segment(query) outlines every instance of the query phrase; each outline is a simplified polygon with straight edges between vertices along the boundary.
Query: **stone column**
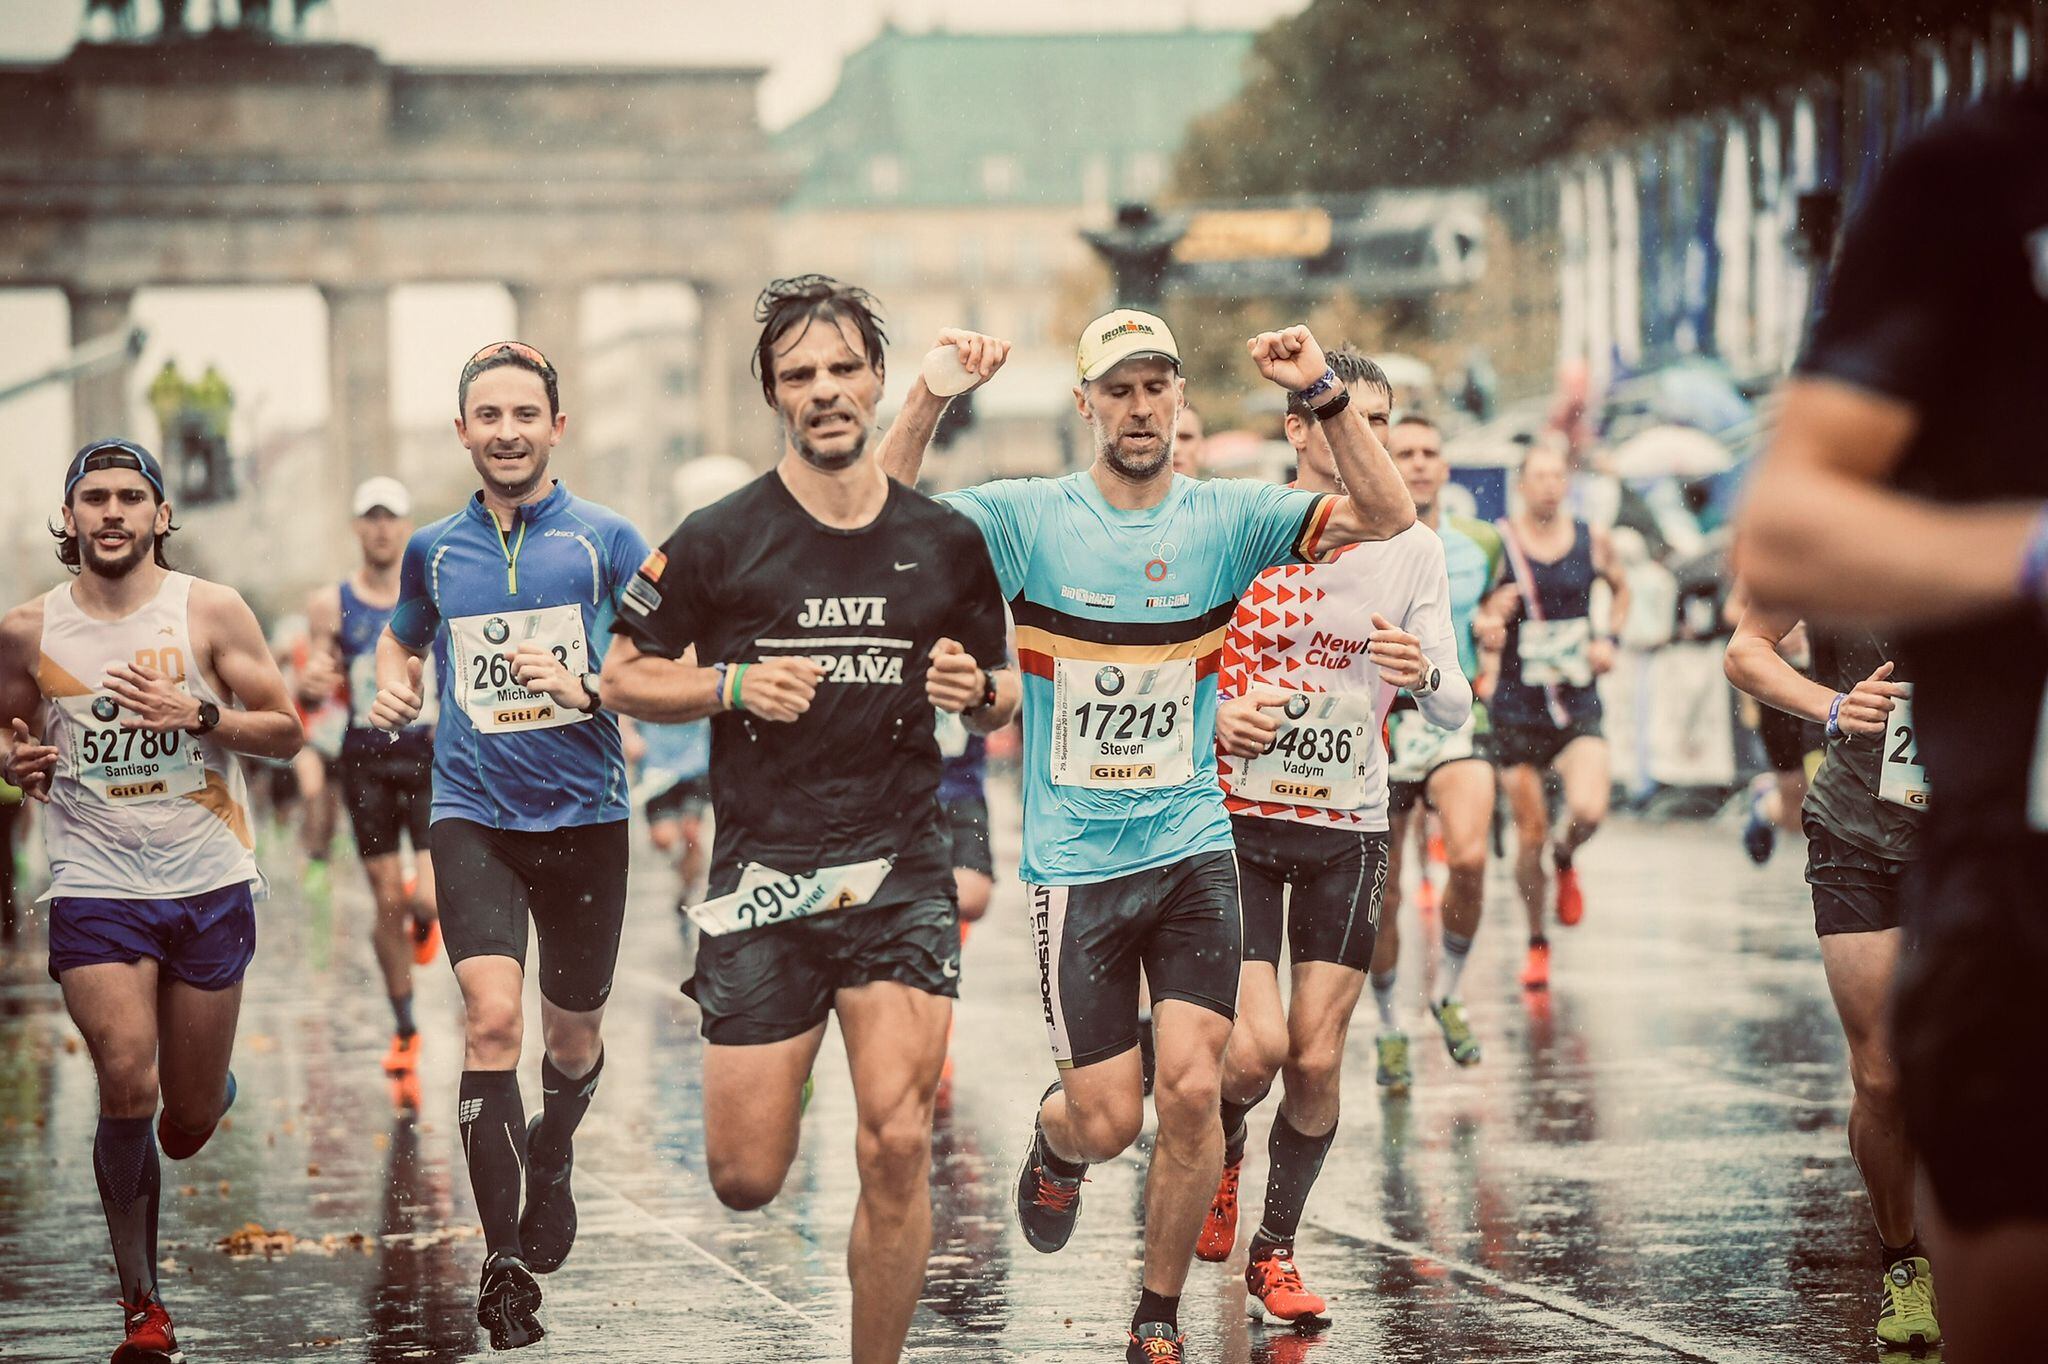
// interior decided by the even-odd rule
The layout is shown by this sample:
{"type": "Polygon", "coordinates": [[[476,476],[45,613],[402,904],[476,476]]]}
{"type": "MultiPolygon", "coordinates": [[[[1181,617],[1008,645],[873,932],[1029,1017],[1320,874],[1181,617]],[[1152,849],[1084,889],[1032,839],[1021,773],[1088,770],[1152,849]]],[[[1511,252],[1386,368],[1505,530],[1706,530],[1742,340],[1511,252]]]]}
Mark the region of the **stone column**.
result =
{"type": "Polygon", "coordinates": [[[328,503],[345,514],[355,486],[373,474],[398,475],[399,463],[391,405],[390,372],[390,314],[388,290],[381,286],[322,286],[329,314],[328,340],[330,381],[328,430],[329,456],[325,492],[328,503]]]}
{"type": "Polygon", "coordinates": [[[709,283],[699,288],[700,320],[701,454],[727,454],[761,470],[770,466],[780,455],[773,421],[750,366],[759,325],[752,316],[756,289],[741,290],[709,283]]]}
{"type": "Polygon", "coordinates": [[[557,369],[563,411],[572,413],[572,426],[579,412],[578,401],[588,391],[587,378],[582,371],[582,338],[581,307],[583,292],[580,286],[515,284],[508,287],[515,306],[515,337],[541,351],[557,369]]]}
{"type": "MultiPolygon", "coordinates": [[[[120,363],[73,380],[74,448],[90,440],[111,437],[136,439],[168,461],[168,452],[157,450],[163,436],[152,421],[144,430],[133,430],[128,396],[133,375],[133,361],[124,358],[120,363]]],[[[76,347],[128,329],[133,290],[66,290],[72,346],[76,347]]]]}

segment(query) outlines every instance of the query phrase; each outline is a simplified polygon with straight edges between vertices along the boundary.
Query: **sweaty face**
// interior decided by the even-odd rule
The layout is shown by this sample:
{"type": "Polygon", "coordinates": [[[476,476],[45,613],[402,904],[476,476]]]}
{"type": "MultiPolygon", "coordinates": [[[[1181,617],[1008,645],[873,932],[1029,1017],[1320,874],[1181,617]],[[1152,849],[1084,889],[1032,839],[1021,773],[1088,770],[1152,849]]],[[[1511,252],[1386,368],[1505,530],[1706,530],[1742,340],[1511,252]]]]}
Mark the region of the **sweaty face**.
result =
{"type": "Polygon", "coordinates": [[[355,519],[354,526],[365,563],[373,568],[384,569],[397,562],[414,527],[412,522],[380,507],[372,509],[368,514],[355,519]]]}
{"type": "Polygon", "coordinates": [[[1135,357],[1116,366],[1100,378],[1076,390],[1078,408],[1090,424],[1099,458],[1121,477],[1136,483],[1156,476],[1173,458],[1175,424],[1180,410],[1183,384],[1175,365],[1155,357],[1135,357]]]}
{"type": "Polygon", "coordinates": [[[111,469],[89,472],[76,484],[64,509],[65,531],[78,537],[82,568],[104,578],[122,578],[151,557],[157,536],[171,519],[168,504],[159,503],[149,482],[137,470],[111,469]]]}
{"type": "Polygon", "coordinates": [[[849,320],[828,316],[800,320],[774,342],[774,405],[784,427],[786,444],[813,467],[829,473],[849,467],[861,458],[875,425],[875,414],[883,389],[883,374],[866,358],[858,328],[849,320]]]}
{"type": "Polygon", "coordinates": [[[1440,432],[1417,424],[1404,423],[1393,427],[1386,437],[1389,452],[1406,483],[1412,499],[1419,509],[1434,505],[1449,476],[1449,467],[1443,456],[1440,432]]]}
{"type": "Polygon", "coordinates": [[[1562,506],[1567,495],[1569,481],[1564,457],[1556,451],[1545,448],[1530,451],[1525,457],[1519,476],[1518,487],[1527,511],[1540,519],[1547,519],[1555,515],[1562,506]]]}
{"type": "Polygon", "coordinates": [[[539,374],[509,363],[487,370],[472,380],[465,401],[464,415],[455,422],[458,436],[471,454],[475,468],[486,485],[505,498],[515,501],[530,494],[545,481],[550,454],[565,429],[566,415],[551,414],[546,388],[539,374]]]}

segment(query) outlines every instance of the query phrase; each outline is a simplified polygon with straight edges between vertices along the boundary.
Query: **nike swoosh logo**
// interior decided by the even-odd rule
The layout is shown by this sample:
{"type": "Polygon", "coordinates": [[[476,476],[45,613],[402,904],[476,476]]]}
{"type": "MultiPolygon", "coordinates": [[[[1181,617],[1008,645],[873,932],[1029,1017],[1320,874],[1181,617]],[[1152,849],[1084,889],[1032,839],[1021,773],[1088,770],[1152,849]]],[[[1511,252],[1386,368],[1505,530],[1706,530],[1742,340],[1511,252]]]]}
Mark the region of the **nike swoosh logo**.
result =
{"type": "Polygon", "coordinates": [[[900,572],[916,568],[918,564],[917,560],[909,563],[903,563],[899,562],[894,564],[895,570],[900,572]]]}

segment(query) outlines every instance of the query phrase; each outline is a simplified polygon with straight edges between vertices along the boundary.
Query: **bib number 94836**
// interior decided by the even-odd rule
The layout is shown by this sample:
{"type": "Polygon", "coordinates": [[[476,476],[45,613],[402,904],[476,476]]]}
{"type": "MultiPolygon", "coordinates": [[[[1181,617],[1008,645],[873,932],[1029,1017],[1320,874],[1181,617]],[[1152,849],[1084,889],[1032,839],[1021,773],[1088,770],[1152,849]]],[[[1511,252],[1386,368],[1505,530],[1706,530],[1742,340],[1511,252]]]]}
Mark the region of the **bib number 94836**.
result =
{"type": "Polygon", "coordinates": [[[1353,693],[1293,693],[1280,709],[1281,726],[1269,748],[1242,763],[1232,793],[1242,798],[1275,801],[1334,809],[1354,809],[1364,803],[1371,745],[1377,741],[1372,703],[1367,697],[1353,693]]]}
{"type": "Polygon", "coordinates": [[[1193,776],[1192,740],[1196,663],[1194,658],[1135,664],[1063,658],[1055,663],[1050,779],[1055,784],[1096,789],[1128,789],[1178,785],[1193,776]]]}

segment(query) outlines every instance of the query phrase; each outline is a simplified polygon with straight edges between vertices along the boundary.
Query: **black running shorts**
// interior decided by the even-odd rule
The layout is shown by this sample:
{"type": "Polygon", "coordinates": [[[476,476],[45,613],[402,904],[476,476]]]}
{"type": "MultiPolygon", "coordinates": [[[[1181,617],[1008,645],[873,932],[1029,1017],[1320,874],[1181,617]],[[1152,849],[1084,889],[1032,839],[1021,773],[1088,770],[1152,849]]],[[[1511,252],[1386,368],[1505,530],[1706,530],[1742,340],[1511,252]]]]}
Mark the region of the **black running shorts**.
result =
{"type": "Polygon", "coordinates": [[[645,808],[646,819],[651,823],[659,823],[702,815],[711,803],[710,778],[706,775],[680,781],[664,792],[648,799],[645,808]]]}
{"type": "Polygon", "coordinates": [[[773,925],[700,938],[693,977],[682,986],[702,1011],[702,1036],[715,1045],[760,1045],[799,1036],[827,1020],[839,990],[879,982],[898,983],[937,997],[958,998],[960,932],[957,906],[949,896],[890,906],[852,908],[773,925]]]}
{"type": "Polygon", "coordinates": [[[993,879],[994,871],[989,831],[989,815],[986,799],[976,796],[941,804],[951,839],[951,865],[956,869],[974,871],[993,879]]]}
{"type": "Polygon", "coordinates": [[[1373,955],[1379,911],[1387,875],[1389,839],[1388,834],[1309,825],[1289,820],[1240,815],[1232,818],[1241,887],[1244,960],[1279,964],[1284,922],[1291,962],[1333,962],[1364,972],[1373,955]]]}
{"type": "Polygon", "coordinates": [[[1138,983],[1141,966],[1153,1000],[1179,999],[1234,1019],[1242,946],[1237,865],[1232,852],[1216,850],[1099,883],[1027,886],[1041,985],[1041,1002],[1055,1060],[1061,1069],[1085,1066],[1113,1057],[1138,1045],[1138,983]]]}
{"type": "Polygon", "coordinates": [[[442,819],[431,826],[441,925],[451,966],[475,956],[507,956],[525,966],[529,919],[539,944],[539,989],[548,1001],[568,1011],[588,1012],[604,1004],[611,990],[624,917],[629,841],[627,820],[540,831],[501,830],[463,819],[442,819]]]}
{"type": "Polygon", "coordinates": [[[2041,1132],[2048,1127],[2048,1089],[2042,1083],[2041,1058],[2048,1050],[2048,1015],[2039,1006],[2044,981],[2048,981],[2048,913],[2042,913],[2042,886],[2048,882],[2048,835],[2018,833],[1995,845],[1987,835],[1945,852],[1931,847],[1911,864],[1905,878],[1905,943],[1894,1001],[1892,1043],[1901,1076],[1908,1131],[1946,1217],[1967,1230],[1980,1231],[2007,1222],[2048,1220],[2048,1166],[2042,1159],[2041,1132]]]}
{"type": "Polygon", "coordinates": [[[1817,936],[1881,931],[1901,926],[1901,886],[1908,863],[1876,856],[1830,832],[1821,822],[1808,814],[1801,822],[1808,841],[1806,878],[1812,890],[1817,936]]]}
{"type": "Polygon", "coordinates": [[[1788,713],[1768,705],[1761,705],[1757,731],[1771,771],[1775,773],[1804,773],[1807,754],[1825,747],[1826,739],[1823,727],[1803,717],[1788,713]]]}
{"type": "Polygon", "coordinates": [[[401,835],[408,836],[416,853],[429,851],[432,790],[432,751],[414,752],[400,747],[387,754],[345,750],[337,771],[360,856],[366,859],[399,853],[401,835]]]}
{"type": "Polygon", "coordinates": [[[1562,729],[1546,723],[1523,726],[1503,724],[1498,717],[1494,718],[1492,732],[1493,761],[1502,769],[1526,765],[1544,768],[1551,767],[1566,747],[1579,738],[1603,738],[1602,719],[1597,715],[1575,719],[1562,729]]]}

